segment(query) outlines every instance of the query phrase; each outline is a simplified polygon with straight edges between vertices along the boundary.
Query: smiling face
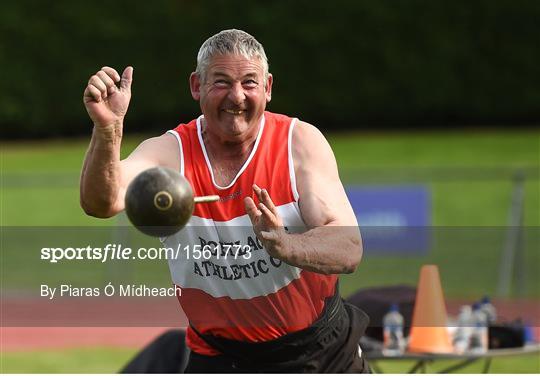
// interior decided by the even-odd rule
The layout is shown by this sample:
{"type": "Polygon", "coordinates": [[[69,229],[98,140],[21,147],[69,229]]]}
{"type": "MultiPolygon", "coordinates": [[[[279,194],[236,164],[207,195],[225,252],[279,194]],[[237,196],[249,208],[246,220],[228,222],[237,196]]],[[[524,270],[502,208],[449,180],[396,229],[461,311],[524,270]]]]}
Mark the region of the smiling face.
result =
{"type": "Polygon", "coordinates": [[[207,125],[207,131],[218,136],[220,140],[229,141],[240,141],[257,133],[259,124],[267,103],[271,100],[272,77],[269,73],[265,80],[264,68],[260,60],[256,57],[250,59],[240,55],[215,55],[210,61],[204,80],[196,73],[191,73],[190,84],[193,99],[198,100],[207,125]]]}

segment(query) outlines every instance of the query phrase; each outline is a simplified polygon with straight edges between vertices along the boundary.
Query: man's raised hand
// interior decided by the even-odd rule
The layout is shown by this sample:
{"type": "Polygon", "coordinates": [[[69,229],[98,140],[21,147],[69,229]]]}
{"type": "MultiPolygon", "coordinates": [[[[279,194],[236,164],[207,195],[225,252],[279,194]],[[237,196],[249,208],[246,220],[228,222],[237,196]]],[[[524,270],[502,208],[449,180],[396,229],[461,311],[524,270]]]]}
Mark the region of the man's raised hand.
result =
{"type": "Polygon", "coordinates": [[[127,112],[131,96],[131,87],[133,75],[133,67],[127,66],[120,77],[116,70],[110,67],[104,67],[89,79],[88,84],[84,92],[83,100],[88,113],[94,124],[100,127],[107,127],[122,124],[124,118],[127,112]]]}
{"type": "Polygon", "coordinates": [[[285,238],[287,234],[284,229],[282,220],[267,190],[261,188],[254,184],[253,189],[259,201],[257,206],[251,197],[246,197],[244,201],[246,210],[254,229],[256,235],[261,240],[269,254],[274,257],[281,259],[286,256],[287,251],[285,238]]]}

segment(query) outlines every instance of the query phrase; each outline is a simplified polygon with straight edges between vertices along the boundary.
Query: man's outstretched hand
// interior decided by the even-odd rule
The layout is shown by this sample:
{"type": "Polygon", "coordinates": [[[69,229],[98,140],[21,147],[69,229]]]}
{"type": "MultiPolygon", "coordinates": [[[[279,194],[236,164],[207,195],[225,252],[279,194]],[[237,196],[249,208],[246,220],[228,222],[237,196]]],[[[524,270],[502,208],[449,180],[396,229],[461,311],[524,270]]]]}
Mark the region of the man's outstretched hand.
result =
{"type": "Polygon", "coordinates": [[[110,67],[104,67],[89,79],[88,84],[84,92],[83,99],[85,106],[90,117],[95,125],[101,127],[107,127],[122,124],[125,116],[127,112],[131,96],[131,87],[133,75],[133,67],[127,66],[120,77],[116,70],[110,67]]]}
{"type": "Polygon", "coordinates": [[[258,207],[251,197],[246,197],[244,201],[246,210],[254,229],[256,235],[261,241],[270,255],[283,260],[286,256],[287,246],[286,248],[287,235],[281,218],[278,213],[276,208],[267,190],[261,188],[254,184],[253,189],[259,201],[258,207]]]}

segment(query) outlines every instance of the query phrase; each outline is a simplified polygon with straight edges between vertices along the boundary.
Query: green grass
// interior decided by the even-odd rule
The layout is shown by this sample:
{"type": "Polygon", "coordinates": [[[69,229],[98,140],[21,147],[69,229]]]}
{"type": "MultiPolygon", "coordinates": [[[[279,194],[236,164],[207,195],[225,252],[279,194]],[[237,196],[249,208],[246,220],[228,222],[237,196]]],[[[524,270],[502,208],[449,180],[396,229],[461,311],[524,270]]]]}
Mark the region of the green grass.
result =
{"type": "MultiPolygon", "coordinates": [[[[0,373],[116,373],[135,355],[138,350],[122,348],[81,348],[61,350],[2,352],[0,373]]],[[[498,358],[491,362],[490,373],[540,373],[540,359],[537,353],[532,355],[498,358]]],[[[414,363],[410,361],[380,361],[376,363],[384,373],[404,373],[413,367],[414,363]]],[[[455,364],[455,361],[438,361],[427,366],[427,371],[433,373],[455,364]]],[[[459,373],[481,373],[485,362],[481,360],[462,369],[459,373]]]]}
{"type": "Polygon", "coordinates": [[[447,132],[438,132],[410,133],[404,132],[372,134],[336,134],[328,137],[341,167],[346,168],[351,166],[372,167],[389,167],[393,169],[397,167],[416,166],[436,166],[440,167],[465,166],[481,166],[485,167],[504,166],[517,166],[533,164],[538,165],[540,157],[539,150],[540,132],[534,130],[524,131],[491,131],[487,130],[479,131],[466,131],[452,130],[447,132]]]}
{"type": "MultiPolygon", "coordinates": [[[[492,360],[489,371],[491,373],[503,373],[507,374],[524,373],[536,373],[540,372],[540,358],[538,354],[496,358],[492,360]]],[[[416,363],[412,361],[399,361],[381,361],[377,363],[383,373],[405,373],[411,369],[416,363]]],[[[457,361],[437,361],[426,365],[426,373],[436,373],[441,371],[458,363],[457,361]]],[[[478,361],[452,373],[483,373],[483,368],[486,360],[482,359],[478,361]]]]}
{"type": "Polygon", "coordinates": [[[0,369],[0,373],[112,373],[116,373],[136,354],[138,350],[125,348],[112,348],[102,347],[100,348],[79,348],[59,350],[19,351],[2,352],[0,360],[1,365],[0,369]]]}
{"type": "MultiPolygon", "coordinates": [[[[88,217],[79,206],[79,195],[78,184],[80,171],[89,140],[56,140],[54,141],[34,141],[7,143],[1,145],[2,150],[1,155],[2,193],[0,211],[0,223],[4,226],[94,226],[113,225],[117,223],[116,219],[102,220],[88,217]]],[[[122,153],[123,157],[127,156],[144,137],[140,136],[126,139],[124,143],[122,153]]]]}

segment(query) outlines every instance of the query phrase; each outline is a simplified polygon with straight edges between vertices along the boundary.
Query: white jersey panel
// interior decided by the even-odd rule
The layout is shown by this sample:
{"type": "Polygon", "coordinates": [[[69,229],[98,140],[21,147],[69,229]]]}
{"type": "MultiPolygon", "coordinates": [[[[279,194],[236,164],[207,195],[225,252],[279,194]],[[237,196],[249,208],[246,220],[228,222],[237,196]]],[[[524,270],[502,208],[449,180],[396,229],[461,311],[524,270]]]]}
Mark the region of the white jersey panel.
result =
{"type": "MultiPolygon", "coordinates": [[[[248,214],[223,222],[193,216],[184,229],[162,241],[164,245],[177,251],[175,257],[168,260],[173,282],[182,288],[193,288],[202,290],[215,298],[228,296],[233,299],[249,299],[274,293],[300,277],[301,269],[287,264],[270,256],[255,235],[248,214]]],[[[305,226],[302,220],[297,201],[276,207],[289,232],[305,232],[305,226]]]]}

